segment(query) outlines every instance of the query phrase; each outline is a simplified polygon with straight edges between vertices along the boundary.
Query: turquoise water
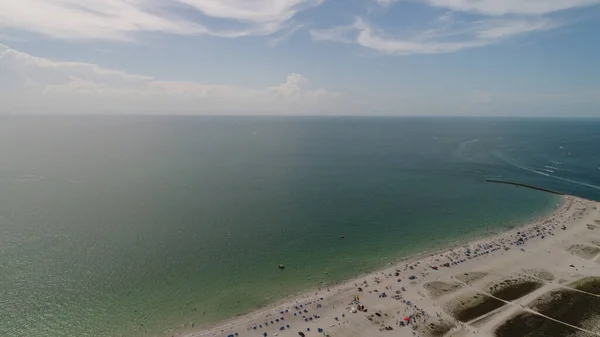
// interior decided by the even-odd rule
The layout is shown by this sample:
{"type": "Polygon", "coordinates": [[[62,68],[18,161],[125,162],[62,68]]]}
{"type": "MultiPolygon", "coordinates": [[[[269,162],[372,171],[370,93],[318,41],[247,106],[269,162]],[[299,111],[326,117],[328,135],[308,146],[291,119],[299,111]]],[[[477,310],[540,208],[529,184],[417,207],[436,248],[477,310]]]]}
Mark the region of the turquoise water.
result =
{"type": "Polygon", "coordinates": [[[557,197],[532,190],[485,183],[484,178],[498,176],[600,200],[600,122],[565,120],[265,117],[1,117],[0,126],[0,336],[153,336],[190,321],[200,325],[241,313],[302,290],[334,282],[376,268],[400,256],[444,245],[451,241],[509,227],[549,212],[558,202],[557,197]],[[284,271],[277,269],[279,262],[287,265],[284,271]],[[345,232],[345,240],[336,238],[345,232]]]}

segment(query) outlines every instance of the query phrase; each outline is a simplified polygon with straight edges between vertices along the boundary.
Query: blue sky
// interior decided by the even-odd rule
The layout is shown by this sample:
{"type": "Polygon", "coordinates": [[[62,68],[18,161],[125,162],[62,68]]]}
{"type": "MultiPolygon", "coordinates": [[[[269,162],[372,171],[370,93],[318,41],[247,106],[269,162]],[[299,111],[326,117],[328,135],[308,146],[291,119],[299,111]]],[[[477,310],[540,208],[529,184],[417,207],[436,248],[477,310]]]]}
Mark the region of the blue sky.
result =
{"type": "Polygon", "coordinates": [[[600,0],[7,0],[0,4],[0,113],[133,113],[188,114],[321,114],[600,116],[600,0]]]}

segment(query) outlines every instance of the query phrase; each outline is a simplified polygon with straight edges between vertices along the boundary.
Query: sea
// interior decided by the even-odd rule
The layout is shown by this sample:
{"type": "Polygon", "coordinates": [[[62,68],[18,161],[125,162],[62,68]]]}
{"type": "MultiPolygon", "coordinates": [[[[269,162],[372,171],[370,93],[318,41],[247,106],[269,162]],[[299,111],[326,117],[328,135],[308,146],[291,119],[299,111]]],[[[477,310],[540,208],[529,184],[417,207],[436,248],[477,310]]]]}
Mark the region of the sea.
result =
{"type": "Polygon", "coordinates": [[[485,179],[498,179],[534,185],[600,201],[600,119],[589,119],[252,116],[0,116],[0,336],[170,336],[185,327],[202,327],[260,307],[305,290],[324,287],[378,268],[408,256],[510,228],[552,212],[560,202],[559,196],[521,187],[489,183],[485,179]]]}

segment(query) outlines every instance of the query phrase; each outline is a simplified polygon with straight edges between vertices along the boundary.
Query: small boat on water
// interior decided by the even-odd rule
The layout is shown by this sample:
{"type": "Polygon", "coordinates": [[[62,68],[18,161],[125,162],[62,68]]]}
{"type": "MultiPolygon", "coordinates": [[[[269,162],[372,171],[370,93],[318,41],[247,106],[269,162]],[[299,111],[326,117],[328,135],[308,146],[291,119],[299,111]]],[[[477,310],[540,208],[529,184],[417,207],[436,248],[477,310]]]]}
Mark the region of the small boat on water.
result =
{"type": "Polygon", "coordinates": [[[345,238],[345,234],[342,234],[338,237],[341,239],[345,238]]]}
{"type": "Polygon", "coordinates": [[[279,269],[283,269],[286,267],[282,264],[279,264],[278,267],[279,269]]]}

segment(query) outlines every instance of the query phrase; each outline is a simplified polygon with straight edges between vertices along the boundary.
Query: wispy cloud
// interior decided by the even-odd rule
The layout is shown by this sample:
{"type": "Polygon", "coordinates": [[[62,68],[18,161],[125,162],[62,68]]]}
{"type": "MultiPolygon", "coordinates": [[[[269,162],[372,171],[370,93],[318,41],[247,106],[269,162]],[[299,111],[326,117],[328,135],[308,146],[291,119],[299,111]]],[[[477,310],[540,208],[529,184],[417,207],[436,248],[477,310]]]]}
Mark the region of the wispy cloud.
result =
{"type": "Polygon", "coordinates": [[[398,2],[400,0],[374,0],[379,6],[384,7],[389,7],[394,3],[398,2]]]}
{"type": "Polygon", "coordinates": [[[132,40],[137,32],[161,32],[186,35],[198,35],[203,34],[227,37],[235,37],[251,35],[269,35],[283,28],[298,12],[320,4],[325,0],[171,0],[160,2],[149,0],[97,0],[91,1],[69,0],[24,0],[12,1],[0,1],[0,28],[29,31],[61,39],[91,39],[132,40]],[[208,23],[179,16],[181,6],[215,20],[231,23],[230,28],[217,28],[208,23]]]}
{"type": "Polygon", "coordinates": [[[71,62],[59,62],[33,56],[0,44],[0,71],[3,75],[0,79],[0,99],[3,103],[0,113],[11,113],[22,110],[38,113],[62,111],[63,112],[76,111],[80,113],[91,112],[172,112],[176,113],[255,112],[267,113],[276,111],[283,112],[299,112],[327,105],[327,102],[338,97],[337,93],[313,87],[306,77],[296,73],[289,74],[283,83],[270,87],[260,89],[186,81],[164,81],[145,76],[104,68],[94,64],[71,62]],[[43,105],[43,111],[33,110],[43,105]]]}
{"type": "Polygon", "coordinates": [[[600,0],[475,0],[421,0],[432,6],[444,8],[456,11],[473,12],[489,15],[521,14],[536,15],[545,14],[568,9],[600,4],[600,0]]]}
{"type": "Polygon", "coordinates": [[[391,33],[389,27],[368,23],[360,16],[352,24],[323,29],[314,29],[309,32],[315,41],[329,41],[356,44],[383,53],[400,55],[449,53],[471,48],[481,47],[500,42],[510,38],[557,28],[568,23],[564,20],[558,20],[550,13],[599,4],[600,0],[402,0],[371,0],[382,7],[401,6],[407,1],[422,3],[436,9],[442,8],[449,11],[431,22],[420,31],[410,33],[402,32],[391,33]],[[461,14],[462,20],[455,20],[455,14],[461,14]]]}
{"type": "Polygon", "coordinates": [[[345,26],[339,26],[331,28],[325,29],[316,29],[310,30],[310,34],[313,39],[317,41],[330,41],[344,43],[352,43],[356,42],[356,37],[355,37],[357,30],[356,24],[361,24],[363,19],[357,19],[355,25],[345,26]]]}
{"type": "Polygon", "coordinates": [[[271,47],[275,47],[275,46],[283,41],[288,39],[294,35],[295,33],[301,29],[305,28],[309,25],[305,24],[300,24],[292,26],[288,29],[282,34],[278,36],[269,39],[269,44],[271,47]]]}
{"type": "Polygon", "coordinates": [[[499,42],[505,39],[519,35],[556,28],[560,23],[544,18],[487,19],[466,23],[455,22],[445,14],[431,28],[416,34],[399,38],[388,35],[372,27],[361,18],[357,18],[352,26],[344,26],[323,30],[312,30],[311,34],[314,40],[326,40],[347,43],[355,43],[367,48],[384,53],[401,55],[416,54],[427,54],[448,53],[470,48],[480,47],[499,42]]]}

